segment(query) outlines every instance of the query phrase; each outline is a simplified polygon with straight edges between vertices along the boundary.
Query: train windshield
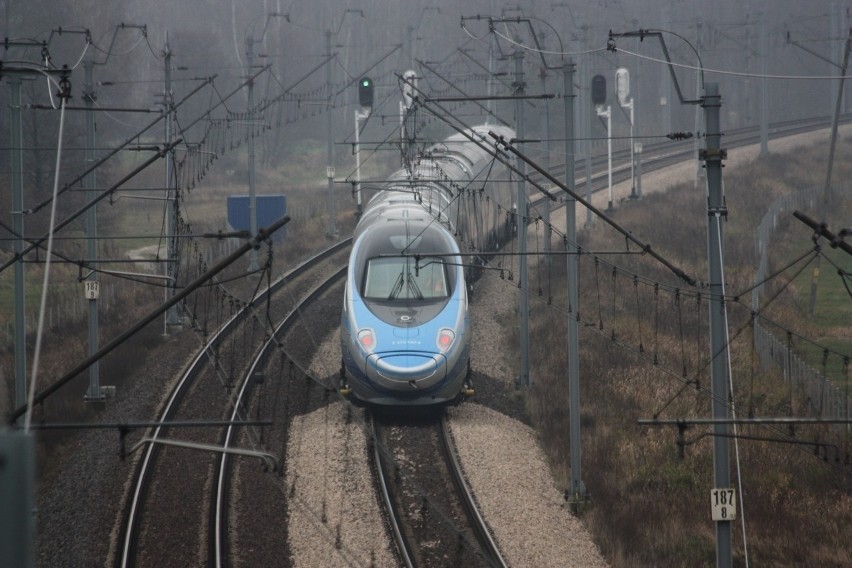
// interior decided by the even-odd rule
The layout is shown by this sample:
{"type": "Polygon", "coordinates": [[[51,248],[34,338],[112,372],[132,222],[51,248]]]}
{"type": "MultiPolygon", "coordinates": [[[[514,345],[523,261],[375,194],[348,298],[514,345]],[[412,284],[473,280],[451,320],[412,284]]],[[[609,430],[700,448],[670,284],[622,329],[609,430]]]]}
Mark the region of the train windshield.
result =
{"type": "Polygon", "coordinates": [[[448,297],[448,286],[445,265],[441,259],[420,259],[416,267],[414,257],[381,257],[368,260],[363,295],[365,299],[393,301],[444,299],[448,297]]]}

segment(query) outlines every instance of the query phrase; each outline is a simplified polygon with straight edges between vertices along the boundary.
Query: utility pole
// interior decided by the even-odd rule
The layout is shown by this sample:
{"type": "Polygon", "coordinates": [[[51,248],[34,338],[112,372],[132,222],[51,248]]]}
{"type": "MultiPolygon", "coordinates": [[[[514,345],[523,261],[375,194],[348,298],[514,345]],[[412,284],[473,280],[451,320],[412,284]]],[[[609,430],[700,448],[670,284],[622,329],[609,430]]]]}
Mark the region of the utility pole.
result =
{"type": "MultiPolygon", "coordinates": [[[[699,180],[705,176],[705,172],[700,159],[697,159],[695,165],[694,186],[697,190],[699,180]]],[[[702,131],[702,120],[703,114],[696,105],[694,121],[694,132],[698,133],[702,131]]],[[[701,47],[701,33],[702,25],[701,21],[696,21],[696,54],[700,59],[701,47]]],[[[702,86],[703,73],[696,73],[696,96],[700,97],[702,86]]],[[[693,142],[694,150],[694,155],[698,156],[700,149],[700,136],[696,135],[693,142]]]]}
{"type": "MultiPolygon", "coordinates": [[[[517,226],[519,249],[519,279],[518,283],[519,293],[520,357],[520,371],[518,384],[522,387],[530,387],[532,382],[529,372],[529,323],[527,261],[526,253],[527,249],[527,204],[525,163],[519,160],[517,164],[519,175],[517,189],[517,226]]],[[[515,62],[515,80],[514,84],[516,127],[518,140],[523,141],[525,137],[524,106],[525,85],[523,68],[524,52],[517,48],[513,53],[513,58],[515,62]]]]}
{"type": "MultiPolygon", "coordinates": [[[[571,485],[566,490],[566,497],[575,507],[586,498],[586,489],[582,479],[582,459],[580,429],[581,425],[580,412],[579,366],[578,273],[579,258],[576,237],[576,201],[571,195],[566,195],[566,247],[568,310],[567,327],[567,347],[568,359],[570,451],[571,485]]],[[[575,188],[574,97],[573,87],[574,63],[570,57],[568,61],[563,67],[565,150],[565,185],[570,188],[575,188]]]]}
{"type": "MultiPolygon", "coordinates": [[[[94,59],[90,50],[84,62],[84,88],[83,97],[85,105],[86,140],[85,161],[88,170],[95,161],[95,121],[93,107],[95,98],[93,79],[94,59]]],[[[99,283],[93,270],[86,276],[85,287],[85,296],[88,301],[88,348],[89,356],[98,351],[99,339],[98,302],[99,294],[99,283]]],[[[97,243],[98,236],[96,206],[91,206],[86,213],[87,255],[91,261],[96,261],[98,256],[97,243]]],[[[92,402],[102,401],[106,398],[99,384],[99,364],[95,363],[89,370],[89,385],[83,401],[92,402]]],[[[83,186],[86,190],[87,201],[92,202],[97,197],[95,171],[91,170],[83,179],[83,186]]]]}
{"type": "MultiPolygon", "coordinates": [[[[717,83],[706,83],[704,99],[701,104],[705,111],[706,135],[706,147],[702,152],[706,170],[708,210],[708,237],[710,338],[712,411],[714,421],[728,420],[728,353],[724,296],[723,245],[722,223],[727,214],[722,191],[722,161],[726,154],[720,147],[720,117],[721,99],[717,83]]],[[[714,457],[714,492],[731,490],[728,424],[717,422],[714,426],[713,453],[714,457]]],[[[732,567],[732,524],[730,520],[716,520],[717,567],[732,567]]]]}
{"type": "MultiPolygon", "coordinates": [[[[167,258],[169,262],[165,263],[166,286],[165,291],[165,301],[169,300],[175,295],[177,267],[177,224],[178,200],[177,187],[172,190],[173,180],[173,169],[175,150],[171,149],[165,159],[166,216],[167,252],[167,258]]],[[[172,141],[172,122],[174,118],[174,95],[172,87],[171,64],[172,55],[168,39],[168,32],[166,32],[163,52],[164,60],[164,81],[163,104],[165,116],[165,143],[168,147],[172,141]]],[[[176,307],[171,307],[166,313],[164,319],[164,336],[168,335],[168,327],[180,325],[176,307]]]]}
{"type": "MultiPolygon", "coordinates": [[[[256,131],[255,127],[254,82],[255,77],[254,64],[254,44],[264,42],[269,23],[275,17],[289,18],[289,15],[278,12],[265,13],[266,19],[259,39],[255,39],[254,32],[254,23],[251,27],[251,31],[246,30],[247,80],[247,121],[248,135],[247,146],[249,197],[249,218],[251,238],[256,237],[258,233],[257,220],[256,191],[256,154],[255,145],[256,131]]],[[[249,255],[249,271],[253,272],[259,269],[257,258],[257,250],[252,248],[249,255]]]]}
{"type": "MultiPolygon", "coordinates": [[[[835,101],[830,138],[830,144],[827,171],[823,191],[821,220],[825,221],[829,206],[831,187],[831,183],[839,117],[842,104],[845,81],[845,76],[848,66],[850,50],[852,50],[852,31],[851,29],[845,43],[843,62],[840,68],[840,78],[838,82],[838,89],[835,101]]],[[[818,255],[814,266],[809,299],[808,312],[809,318],[813,318],[815,311],[816,299],[820,269],[821,256],[818,255]]]]}
{"type": "Polygon", "coordinates": [[[630,156],[631,186],[630,199],[637,199],[641,196],[636,193],[635,159],[634,146],[635,103],[633,97],[627,98],[630,94],[630,80],[629,71],[625,68],[619,68],[616,73],[616,90],[618,102],[622,109],[629,109],[628,119],[630,124],[630,156]]]}
{"type": "Polygon", "coordinates": [[[13,198],[13,206],[12,213],[14,230],[18,236],[13,242],[13,249],[16,259],[14,266],[15,326],[15,399],[17,407],[26,404],[26,340],[24,266],[22,254],[24,246],[23,240],[24,228],[23,211],[24,207],[23,194],[23,163],[21,101],[21,81],[19,77],[11,76],[8,81],[10,88],[10,122],[11,140],[10,163],[13,198]]]}
{"type": "MultiPolygon", "coordinates": [[[[582,118],[582,135],[585,139],[584,147],[586,195],[586,199],[588,203],[592,202],[593,187],[592,186],[592,159],[591,155],[592,151],[591,130],[591,114],[584,110],[579,114],[582,118]]],[[[591,83],[590,58],[586,55],[581,61],[579,83],[581,86],[581,104],[579,108],[588,110],[590,101],[590,87],[591,83]]],[[[588,26],[583,24],[581,28],[583,33],[582,46],[581,51],[588,51],[588,26]]],[[[586,226],[591,227],[594,222],[594,217],[591,210],[587,208],[586,219],[586,226]]]]}
{"type": "MultiPolygon", "coordinates": [[[[661,112],[663,121],[663,132],[667,133],[672,131],[672,123],[671,119],[672,109],[671,82],[667,73],[664,70],[661,74],[662,88],[661,112]]],[[[671,20],[669,4],[665,4],[663,8],[663,25],[662,29],[671,30],[671,20]]]]}
{"type": "Polygon", "coordinates": [[[612,179],[612,112],[611,105],[607,105],[604,111],[602,104],[596,108],[596,113],[599,118],[606,118],[607,141],[608,173],[608,203],[606,211],[611,214],[614,210],[613,202],[612,179]]]}
{"type": "Polygon", "coordinates": [[[4,503],[0,511],[0,555],[5,565],[25,568],[34,566],[35,548],[34,544],[35,526],[34,502],[35,456],[34,436],[31,432],[0,430],[0,502],[4,503]]]}
{"type": "MultiPolygon", "coordinates": [[[[248,70],[247,74],[249,78],[247,86],[248,127],[250,131],[248,138],[248,172],[249,194],[249,214],[251,238],[257,237],[257,218],[255,184],[255,145],[253,128],[254,112],[254,81],[252,77],[254,72],[254,39],[250,33],[246,38],[246,50],[248,70]]],[[[253,247],[250,252],[249,267],[250,272],[258,270],[257,252],[253,247]]]]}
{"type": "MultiPolygon", "coordinates": [[[[327,102],[326,123],[327,147],[327,202],[328,224],[326,236],[330,238],[336,238],[339,234],[336,227],[335,217],[334,188],[334,178],[335,174],[333,149],[332,140],[332,110],[333,106],[332,87],[331,80],[332,76],[330,63],[326,63],[327,102]]],[[[332,34],[331,30],[326,30],[326,56],[330,59],[332,55],[332,47],[331,43],[332,34]]]]}
{"type": "MultiPolygon", "coordinates": [[[[23,252],[24,248],[24,215],[23,142],[21,87],[23,78],[40,74],[29,68],[0,67],[0,80],[7,76],[10,89],[10,110],[9,114],[10,130],[10,164],[12,199],[12,213],[13,229],[18,237],[13,241],[14,263],[13,285],[14,289],[15,357],[15,402],[20,405],[26,403],[26,362],[27,354],[26,350],[25,291],[24,281],[25,277],[23,252]]],[[[37,47],[46,48],[46,44],[33,40],[6,40],[6,47],[37,47]]],[[[63,76],[67,71],[60,71],[63,76]]]]}
{"type": "MultiPolygon", "coordinates": [[[[732,522],[736,517],[736,500],[735,489],[731,487],[728,422],[729,391],[728,386],[728,351],[725,298],[722,223],[727,214],[722,188],[722,162],[726,157],[726,151],[721,148],[720,116],[721,100],[718,84],[714,82],[706,83],[702,97],[692,100],[684,98],[674,72],[662,34],[654,31],[641,30],[619,34],[610,33],[610,42],[616,37],[646,37],[650,35],[657,37],[665,54],[671,77],[681,104],[696,104],[704,108],[705,134],[705,148],[699,151],[699,160],[703,160],[706,171],[706,184],[708,224],[707,236],[708,265],[710,358],[713,435],[714,486],[711,492],[711,518],[716,523],[717,567],[728,568],[732,567],[732,522]]],[[[703,72],[699,72],[699,81],[703,76],[703,72]]]]}
{"type": "MultiPolygon", "coordinates": [[[[546,170],[550,170],[551,135],[549,115],[549,101],[546,99],[541,102],[541,120],[544,124],[545,151],[543,162],[543,166],[546,170]]],[[[543,217],[545,238],[544,239],[544,260],[549,265],[551,261],[550,255],[552,230],[551,225],[551,210],[550,199],[545,199],[544,204],[543,217]]],[[[547,69],[542,65],[540,72],[541,95],[546,95],[546,89],[547,69]]],[[[550,297],[550,291],[548,288],[548,297],[550,297]]]]}
{"type": "Polygon", "coordinates": [[[760,80],[760,123],[761,143],[759,156],[764,157],[769,155],[768,142],[769,102],[767,87],[767,78],[766,80],[768,53],[769,55],[766,13],[763,13],[758,16],[760,22],[761,68],[762,76],[760,80]]]}
{"type": "MultiPolygon", "coordinates": [[[[360,143],[360,139],[361,121],[367,119],[370,115],[371,108],[363,108],[360,110],[356,109],[354,112],[355,124],[355,155],[356,159],[355,182],[356,206],[356,216],[359,220],[363,212],[361,189],[361,172],[360,143]]],[[[403,123],[404,130],[404,121],[403,123]]]]}
{"type": "MultiPolygon", "coordinates": [[[[34,565],[34,541],[35,529],[34,504],[35,452],[34,438],[30,432],[0,430],[0,503],[4,503],[0,511],[0,559],[12,566],[30,567],[34,565]]],[[[25,301],[23,256],[24,250],[24,222],[23,162],[21,85],[22,77],[41,74],[29,68],[1,67],[0,79],[7,78],[10,86],[10,163],[11,177],[13,230],[16,236],[13,242],[14,259],[15,381],[15,402],[18,408],[27,405],[25,301]]],[[[5,46],[40,46],[44,48],[46,44],[30,40],[16,41],[7,41],[5,46]]],[[[68,70],[58,72],[65,78],[68,70]]],[[[57,73],[51,70],[48,74],[57,73]]],[[[20,419],[19,415],[12,420],[20,419]]]]}

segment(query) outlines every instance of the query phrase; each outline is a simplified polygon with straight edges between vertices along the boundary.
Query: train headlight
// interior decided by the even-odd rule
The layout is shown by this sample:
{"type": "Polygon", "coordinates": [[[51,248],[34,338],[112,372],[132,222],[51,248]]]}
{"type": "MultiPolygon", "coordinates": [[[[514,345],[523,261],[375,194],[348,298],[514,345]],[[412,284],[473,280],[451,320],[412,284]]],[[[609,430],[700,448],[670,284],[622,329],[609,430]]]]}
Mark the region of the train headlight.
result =
{"type": "Polygon", "coordinates": [[[455,337],[455,333],[450,329],[448,328],[444,328],[439,331],[436,342],[438,349],[442,352],[447,352],[452,345],[455,337]]]}
{"type": "Polygon", "coordinates": [[[372,352],[375,347],[375,337],[374,333],[372,329],[365,328],[358,331],[357,337],[359,343],[364,350],[368,352],[372,352]]]}

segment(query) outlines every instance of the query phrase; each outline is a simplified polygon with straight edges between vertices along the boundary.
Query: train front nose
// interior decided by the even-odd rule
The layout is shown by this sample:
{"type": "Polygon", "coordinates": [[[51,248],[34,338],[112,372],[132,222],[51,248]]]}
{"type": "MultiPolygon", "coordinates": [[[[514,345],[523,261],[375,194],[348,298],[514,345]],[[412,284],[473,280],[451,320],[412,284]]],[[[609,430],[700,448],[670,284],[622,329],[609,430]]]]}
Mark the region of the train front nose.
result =
{"type": "Polygon", "coordinates": [[[446,375],[446,366],[443,361],[443,357],[436,354],[407,351],[405,352],[377,353],[371,355],[368,360],[368,367],[375,372],[377,381],[392,389],[405,390],[410,389],[414,390],[427,388],[444,379],[446,375]]]}

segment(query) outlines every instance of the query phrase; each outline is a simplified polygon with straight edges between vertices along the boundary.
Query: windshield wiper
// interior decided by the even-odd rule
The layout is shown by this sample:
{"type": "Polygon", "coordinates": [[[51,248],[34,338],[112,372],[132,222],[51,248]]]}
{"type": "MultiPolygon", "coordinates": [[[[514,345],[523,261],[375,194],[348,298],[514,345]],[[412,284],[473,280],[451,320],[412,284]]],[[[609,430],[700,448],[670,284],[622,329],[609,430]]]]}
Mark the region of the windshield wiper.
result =
{"type": "Polygon", "coordinates": [[[394,300],[401,290],[402,290],[404,281],[404,273],[405,272],[401,271],[395,282],[387,299],[390,300],[394,300]]]}
{"type": "Polygon", "coordinates": [[[409,272],[407,280],[409,288],[412,291],[414,298],[421,300],[425,298],[409,272]]]}

